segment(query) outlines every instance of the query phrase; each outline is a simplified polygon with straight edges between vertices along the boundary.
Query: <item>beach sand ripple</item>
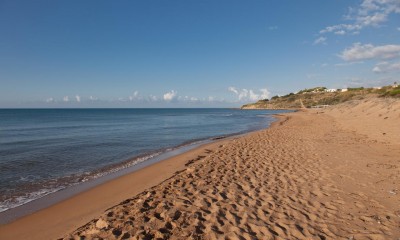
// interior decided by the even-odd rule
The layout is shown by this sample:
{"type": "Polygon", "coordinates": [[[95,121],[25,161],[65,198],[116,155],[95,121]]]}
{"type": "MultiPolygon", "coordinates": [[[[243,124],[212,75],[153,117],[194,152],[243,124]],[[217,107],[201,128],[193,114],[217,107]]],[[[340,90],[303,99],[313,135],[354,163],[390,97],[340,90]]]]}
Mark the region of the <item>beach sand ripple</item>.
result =
{"type": "Polygon", "coordinates": [[[316,110],[285,115],[279,124],[271,128],[241,137],[237,137],[188,161],[185,170],[177,172],[169,179],[107,210],[100,216],[70,234],[66,235],[64,239],[397,239],[400,235],[399,173],[400,167],[398,145],[376,142],[361,134],[343,128],[332,115],[317,113],[316,110]]]}

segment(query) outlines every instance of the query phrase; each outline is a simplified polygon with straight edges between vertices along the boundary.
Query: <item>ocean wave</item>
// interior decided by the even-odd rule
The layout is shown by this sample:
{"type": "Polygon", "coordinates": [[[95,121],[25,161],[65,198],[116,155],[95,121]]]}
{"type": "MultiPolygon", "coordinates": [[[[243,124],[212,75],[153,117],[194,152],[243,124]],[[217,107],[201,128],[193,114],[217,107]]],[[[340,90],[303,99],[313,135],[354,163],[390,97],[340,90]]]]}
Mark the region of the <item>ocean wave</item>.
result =
{"type": "Polygon", "coordinates": [[[6,199],[0,202],[0,212],[1,212],[20,206],[28,203],[35,200],[43,197],[52,193],[56,192],[65,188],[66,187],[59,186],[61,187],[53,188],[43,188],[33,192],[27,193],[25,195],[19,196],[14,197],[6,199]]]}
{"type": "Polygon", "coordinates": [[[158,156],[165,152],[168,152],[176,149],[178,147],[173,147],[132,158],[124,162],[110,166],[91,172],[84,172],[80,174],[74,174],[64,177],[56,179],[48,180],[44,183],[40,183],[33,181],[37,178],[33,176],[21,177],[20,181],[26,182],[24,189],[31,189],[40,188],[30,192],[28,192],[6,196],[11,194],[4,194],[0,202],[0,212],[2,212],[23,205],[51,194],[75,185],[97,179],[122,170],[129,168],[158,156]]]}

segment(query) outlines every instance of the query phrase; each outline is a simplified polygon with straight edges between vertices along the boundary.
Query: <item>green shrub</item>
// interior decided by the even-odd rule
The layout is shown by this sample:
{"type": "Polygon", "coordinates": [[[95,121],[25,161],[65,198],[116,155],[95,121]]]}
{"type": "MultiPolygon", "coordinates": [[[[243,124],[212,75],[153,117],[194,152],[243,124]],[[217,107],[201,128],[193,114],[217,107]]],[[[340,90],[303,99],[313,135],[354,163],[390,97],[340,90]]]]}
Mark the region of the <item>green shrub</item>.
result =
{"type": "Polygon", "coordinates": [[[361,87],[357,88],[348,88],[348,91],[359,91],[364,89],[364,87],[361,87]]]}
{"type": "Polygon", "coordinates": [[[379,89],[375,89],[374,92],[379,94],[383,94],[386,93],[387,90],[383,88],[379,89]]]}
{"type": "Polygon", "coordinates": [[[314,87],[316,88],[305,89],[298,92],[298,94],[306,93],[315,92],[323,92],[328,88],[324,87],[314,87]]]}
{"type": "Polygon", "coordinates": [[[279,96],[277,95],[275,96],[274,96],[270,99],[273,100],[279,99],[279,96]]]}
{"type": "Polygon", "coordinates": [[[294,93],[290,93],[288,94],[281,97],[283,98],[287,98],[294,95],[294,93]]]}
{"type": "Polygon", "coordinates": [[[400,98],[400,88],[396,88],[392,90],[389,92],[390,97],[391,96],[399,96],[400,98]]]}

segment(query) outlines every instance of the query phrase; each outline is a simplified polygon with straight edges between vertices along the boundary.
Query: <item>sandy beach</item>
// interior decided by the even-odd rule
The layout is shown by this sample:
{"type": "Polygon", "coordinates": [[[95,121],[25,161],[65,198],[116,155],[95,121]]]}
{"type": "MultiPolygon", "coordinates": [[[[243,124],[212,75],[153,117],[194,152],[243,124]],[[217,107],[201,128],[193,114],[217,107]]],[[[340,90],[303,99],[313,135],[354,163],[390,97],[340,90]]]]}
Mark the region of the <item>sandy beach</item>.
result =
{"type": "Polygon", "coordinates": [[[245,135],[215,142],[153,165],[139,171],[108,182],[55,205],[6,225],[0,226],[0,239],[219,239],[400,239],[400,101],[387,99],[367,99],[358,101],[353,101],[324,109],[305,110],[280,116],[280,120],[270,128],[245,135]]]}

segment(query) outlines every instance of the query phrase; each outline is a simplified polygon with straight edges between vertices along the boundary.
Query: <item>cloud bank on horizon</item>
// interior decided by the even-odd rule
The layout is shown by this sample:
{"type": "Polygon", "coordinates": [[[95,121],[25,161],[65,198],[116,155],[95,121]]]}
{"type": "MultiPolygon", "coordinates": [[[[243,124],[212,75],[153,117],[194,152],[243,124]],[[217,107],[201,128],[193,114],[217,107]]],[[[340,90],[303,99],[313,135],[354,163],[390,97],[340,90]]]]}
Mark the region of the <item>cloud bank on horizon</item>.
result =
{"type": "Polygon", "coordinates": [[[168,104],[173,103],[194,103],[201,106],[205,104],[217,104],[244,103],[257,101],[262,99],[266,99],[270,98],[270,92],[265,88],[257,90],[247,89],[238,89],[234,87],[227,87],[229,92],[233,93],[234,98],[229,100],[223,98],[219,98],[214,96],[209,96],[204,98],[200,98],[188,96],[183,96],[178,94],[177,90],[172,90],[165,93],[160,97],[151,94],[146,96],[142,96],[138,90],[134,91],[133,94],[127,97],[119,97],[118,99],[104,100],[100,100],[96,97],[90,96],[86,98],[82,98],[78,95],[71,99],[69,96],[65,96],[61,99],[57,99],[52,97],[45,99],[46,103],[58,104],[63,102],[66,103],[72,102],[76,104],[82,102],[88,103],[92,102],[103,103],[113,103],[120,102],[127,103],[129,102],[134,103],[147,104],[151,103],[156,104],[164,103],[168,104]]]}
{"type": "Polygon", "coordinates": [[[6,10],[0,16],[0,29],[4,37],[0,39],[0,107],[175,107],[233,107],[314,86],[325,86],[329,88],[341,88],[357,86],[369,87],[387,85],[400,80],[400,0],[354,0],[293,2],[289,0],[277,2],[233,2],[226,0],[215,2],[194,2],[178,1],[171,3],[161,2],[156,5],[145,2],[123,2],[100,5],[91,0],[82,3],[56,2],[49,4],[26,5],[23,1],[5,1],[2,7],[6,10]],[[90,6],[94,12],[90,17],[82,10],[90,6]],[[69,18],[71,13],[75,14],[73,19],[69,18]]]}

